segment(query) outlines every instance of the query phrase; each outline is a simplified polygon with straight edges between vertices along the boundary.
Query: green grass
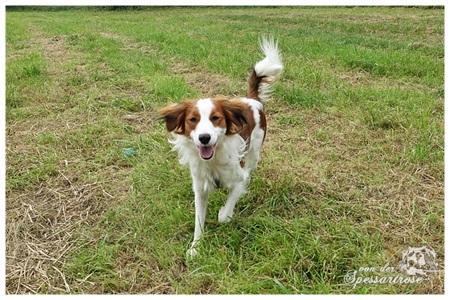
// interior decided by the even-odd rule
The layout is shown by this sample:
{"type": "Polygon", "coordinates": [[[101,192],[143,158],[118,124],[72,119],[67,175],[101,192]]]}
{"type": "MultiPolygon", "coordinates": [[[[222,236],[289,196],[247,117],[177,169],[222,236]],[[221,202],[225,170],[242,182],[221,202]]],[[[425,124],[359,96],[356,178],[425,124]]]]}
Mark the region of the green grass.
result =
{"type": "Polygon", "coordinates": [[[444,10],[400,7],[348,8],[311,7],[245,8],[170,8],[110,11],[79,9],[48,11],[8,11],[6,15],[6,177],[6,293],[217,293],[221,294],[444,293],[444,271],[444,10]],[[245,94],[247,75],[259,58],[258,36],[266,34],[278,38],[286,69],[266,107],[269,130],[263,147],[261,164],[254,173],[246,195],[237,204],[235,220],[223,226],[216,221],[217,214],[227,195],[220,190],[210,196],[205,232],[197,259],[187,259],[185,253],[194,235],[194,204],[189,171],[179,165],[157,111],[168,103],[196,97],[245,94]],[[432,281],[419,284],[360,284],[354,289],[343,280],[349,270],[398,264],[404,249],[426,245],[436,250],[440,272],[432,281]],[[135,148],[136,156],[123,155],[125,148],[135,148]]]}

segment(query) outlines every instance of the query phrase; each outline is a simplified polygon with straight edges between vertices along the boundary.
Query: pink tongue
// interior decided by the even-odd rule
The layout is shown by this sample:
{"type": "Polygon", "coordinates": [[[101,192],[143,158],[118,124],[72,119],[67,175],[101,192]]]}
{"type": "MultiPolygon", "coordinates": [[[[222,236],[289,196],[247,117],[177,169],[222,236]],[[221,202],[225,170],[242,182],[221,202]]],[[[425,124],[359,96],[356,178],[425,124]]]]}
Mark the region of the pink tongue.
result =
{"type": "Polygon", "coordinates": [[[214,152],[215,148],[215,146],[201,146],[203,147],[199,147],[200,154],[202,158],[206,159],[210,159],[212,156],[214,152]]]}

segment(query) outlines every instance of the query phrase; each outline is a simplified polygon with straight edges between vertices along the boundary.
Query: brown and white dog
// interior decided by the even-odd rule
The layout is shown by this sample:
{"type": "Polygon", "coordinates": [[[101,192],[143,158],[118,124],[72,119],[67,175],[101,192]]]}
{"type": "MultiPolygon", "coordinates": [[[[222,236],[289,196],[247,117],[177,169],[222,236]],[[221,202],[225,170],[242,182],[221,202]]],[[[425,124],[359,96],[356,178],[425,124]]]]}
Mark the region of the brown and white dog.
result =
{"type": "Polygon", "coordinates": [[[257,166],[260,156],[260,151],[266,132],[266,119],[264,114],[262,101],[267,100],[271,91],[270,86],[279,79],[283,68],[277,42],[272,39],[262,38],[260,42],[261,50],[266,57],[255,65],[248,81],[248,88],[246,96],[240,99],[228,100],[221,98],[207,98],[196,100],[186,100],[178,104],[173,104],[161,109],[160,113],[166,124],[167,130],[173,133],[174,140],[169,141],[173,146],[173,150],[178,151],[180,164],[189,166],[193,182],[193,188],[195,195],[195,226],[194,239],[190,248],[187,253],[190,257],[197,254],[196,246],[204,229],[207,201],[209,195],[218,187],[224,187],[230,192],[225,205],[219,210],[218,219],[220,223],[228,222],[232,219],[235,205],[241,195],[246,192],[246,187],[250,179],[250,174],[257,166]]]}

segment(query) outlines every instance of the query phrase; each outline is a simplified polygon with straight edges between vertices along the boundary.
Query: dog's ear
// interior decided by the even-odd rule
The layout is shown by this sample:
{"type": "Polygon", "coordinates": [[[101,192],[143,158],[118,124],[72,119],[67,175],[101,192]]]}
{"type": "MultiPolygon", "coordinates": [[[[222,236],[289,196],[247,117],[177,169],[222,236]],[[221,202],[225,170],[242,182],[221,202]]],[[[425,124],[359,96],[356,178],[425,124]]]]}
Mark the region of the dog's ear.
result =
{"type": "Polygon", "coordinates": [[[178,104],[172,104],[160,110],[160,115],[161,115],[160,119],[164,119],[166,123],[166,127],[169,132],[173,132],[177,134],[184,134],[185,130],[185,119],[187,104],[187,102],[183,102],[178,104]]]}
{"type": "Polygon", "coordinates": [[[235,134],[241,132],[247,123],[248,123],[246,115],[248,108],[246,104],[239,101],[234,101],[222,100],[221,103],[226,119],[227,128],[226,135],[230,135],[235,134]]]}

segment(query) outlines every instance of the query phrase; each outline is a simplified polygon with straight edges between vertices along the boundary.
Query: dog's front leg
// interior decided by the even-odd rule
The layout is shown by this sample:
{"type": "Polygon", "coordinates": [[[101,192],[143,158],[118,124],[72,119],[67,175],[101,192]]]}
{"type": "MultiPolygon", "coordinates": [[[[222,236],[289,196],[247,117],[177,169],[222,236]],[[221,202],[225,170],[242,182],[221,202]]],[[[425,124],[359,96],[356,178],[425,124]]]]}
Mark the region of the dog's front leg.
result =
{"type": "Polygon", "coordinates": [[[233,217],[234,213],[234,209],[237,202],[240,196],[246,192],[246,183],[247,182],[243,181],[238,183],[234,186],[230,190],[228,198],[225,205],[221,208],[218,215],[218,219],[219,223],[226,223],[231,221],[233,217]]]}
{"type": "Polygon", "coordinates": [[[206,211],[207,205],[208,193],[204,191],[203,187],[200,187],[198,182],[194,182],[195,204],[195,223],[194,238],[190,248],[187,252],[187,255],[191,257],[196,255],[198,252],[196,248],[202,234],[204,230],[206,211]]]}

